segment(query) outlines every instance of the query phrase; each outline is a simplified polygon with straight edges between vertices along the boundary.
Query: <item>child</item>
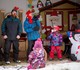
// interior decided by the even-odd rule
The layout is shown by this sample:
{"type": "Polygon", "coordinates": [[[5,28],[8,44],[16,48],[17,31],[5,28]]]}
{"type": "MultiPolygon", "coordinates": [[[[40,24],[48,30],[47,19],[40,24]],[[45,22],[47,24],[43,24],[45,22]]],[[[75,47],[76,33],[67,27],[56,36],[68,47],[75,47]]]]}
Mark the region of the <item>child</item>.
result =
{"type": "Polygon", "coordinates": [[[62,36],[59,32],[59,28],[60,29],[58,26],[54,26],[54,29],[53,29],[48,37],[49,40],[50,38],[51,44],[51,49],[49,55],[50,53],[49,57],[50,55],[50,60],[54,59],[54,54],[56,50],[57,52],[58,59],[62,60],[60,59],[62,59],[62,55],[60,47],[62,44],[62,36]]]}
{"type": "Polygon", "coordinates": [[[42,42],[40,38],[38,38],[36,42],[35,40],[35,46],[34,44],[33,50],[29,55],[28,61],[29,63],[28,69],[35,69],[45,67],[45,62],[47,58],[47,56],[46,52],[43,47],[42,44],[42,42]]]}

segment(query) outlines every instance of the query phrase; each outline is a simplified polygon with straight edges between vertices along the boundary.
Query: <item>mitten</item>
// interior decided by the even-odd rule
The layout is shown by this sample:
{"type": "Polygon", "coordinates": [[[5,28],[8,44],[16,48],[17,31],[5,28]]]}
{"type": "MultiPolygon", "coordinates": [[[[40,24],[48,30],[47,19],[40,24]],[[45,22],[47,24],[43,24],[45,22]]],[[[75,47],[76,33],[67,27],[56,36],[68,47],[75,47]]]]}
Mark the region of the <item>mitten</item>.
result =
{"type": "Polygon", "coordinates": [[[72,37],[72,32],[68,31],[67,34],[68,37],[72,37]]]}
{"type": "Polygon", "coordinates": [[[16,38],[19,39],[20,39],[20,36],[18,34],[16,38]]]}
{"type": "Polygon", "coordinates": [[[35,31],[39,31],[39,27],[37,26],[32,29],[35,31]]]}
{"type": "Polygon", "coordinates": [[[3,35],[5,36],[2,38],[7,39],[8,38],[7,35],[3,35]]]}
{"type": "Polygon", "coordinates": [[[36,21],[37,19],[38,21],[38,17],[34,15],[33,19],[36,21]]]}

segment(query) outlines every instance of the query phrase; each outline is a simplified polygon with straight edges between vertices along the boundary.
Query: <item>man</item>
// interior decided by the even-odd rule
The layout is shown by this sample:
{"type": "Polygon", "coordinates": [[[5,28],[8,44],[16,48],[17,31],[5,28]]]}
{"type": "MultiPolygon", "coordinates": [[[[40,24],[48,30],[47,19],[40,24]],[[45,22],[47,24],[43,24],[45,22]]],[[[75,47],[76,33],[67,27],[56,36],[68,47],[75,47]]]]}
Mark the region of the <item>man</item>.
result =
{"type": "Polygon", "coordinates": [[[18,63],[22,62],[18,60],[19,50],[19,43],[18,43],[22,30],[22,26],[20,20],[16,17],[17,15],[17,8],[16,7],[11,11],[11,15],[8,15],[10,16],[4,19],[1,27],[2,31],[3,38],[5,39],[5,44],[4,51],[4,55],[6,64],[10,64],[9,53],[10,53],[11,43],[13,43],[13,61],[17,63],[18,63]]]}

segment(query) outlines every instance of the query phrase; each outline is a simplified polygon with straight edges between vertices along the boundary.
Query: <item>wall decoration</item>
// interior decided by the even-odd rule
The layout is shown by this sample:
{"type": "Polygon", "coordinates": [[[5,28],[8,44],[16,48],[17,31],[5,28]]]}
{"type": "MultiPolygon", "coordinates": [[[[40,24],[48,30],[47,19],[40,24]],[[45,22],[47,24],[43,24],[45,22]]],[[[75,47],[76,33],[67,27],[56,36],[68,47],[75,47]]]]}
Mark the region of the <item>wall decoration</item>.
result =
{"type": "MultiPolygon", "coordinates": [[[[45,20],[47,22],[45,22],[47,27],[48,26],[54,27],[52,26],[57,25],[62,27],[63,25],[63,20],[62,15],[63,17],[62,12],[58,12],[58,14],[53,14],[55,16],[51,16],[52,14],[50,14],[54,12],[46,12],[46,16],[45,20]]],[[[61,29],[62,31],[62,28],[61,29]]]]}
{"type": "Polygon", "coordinates": [[[28,0],[29,4],[32,4],[32,1],[34,0],[28,0]]]}
{"type": "Polygon", "coordinates": [[[38,9],[44,7],[44,6],[41,0],[38,0],[37,5],[37,7],[38,9]]]}
{"type": "Polygon", "coordinates": [[[52,4],[50,0],[46,0],[45,5],[46,6],[48,6],[52,4]]]}
{"type": "Polygon", "coordinates": [[[29,2],[28,7],[28,8],[32,9],[32,1],[34,0],[28,0],[28,4],[29,2]]]}
{"type": "Polygon", "coordinates": [[[80,11],[77,11],[75,15],[74,12],[75,11],[71,11],[68,13],[69,17],[69,25],[68,23],[69,28],[68,26],[69,30],[74,31],[75,30],[75,26],[78,22],[79,19],[80,21],[80,11]]]}

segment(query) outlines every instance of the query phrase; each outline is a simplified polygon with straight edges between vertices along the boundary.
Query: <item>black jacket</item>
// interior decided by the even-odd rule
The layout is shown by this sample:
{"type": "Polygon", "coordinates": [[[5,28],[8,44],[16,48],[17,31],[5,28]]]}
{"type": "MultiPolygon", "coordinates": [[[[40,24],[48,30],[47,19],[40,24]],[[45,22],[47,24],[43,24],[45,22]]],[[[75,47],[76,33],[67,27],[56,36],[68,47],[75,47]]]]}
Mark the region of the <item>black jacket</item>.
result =
{"type": "Polygon", "coordinates": [[[15,18],[11,16],[9,17],[8,17],[5,19],[4,19],[1,27],[2,35],[7,35],[9,40],[15,40],[17,35],[21,35],[22,29],[22,25],[19,19],[17,18],[15,18]]]}

